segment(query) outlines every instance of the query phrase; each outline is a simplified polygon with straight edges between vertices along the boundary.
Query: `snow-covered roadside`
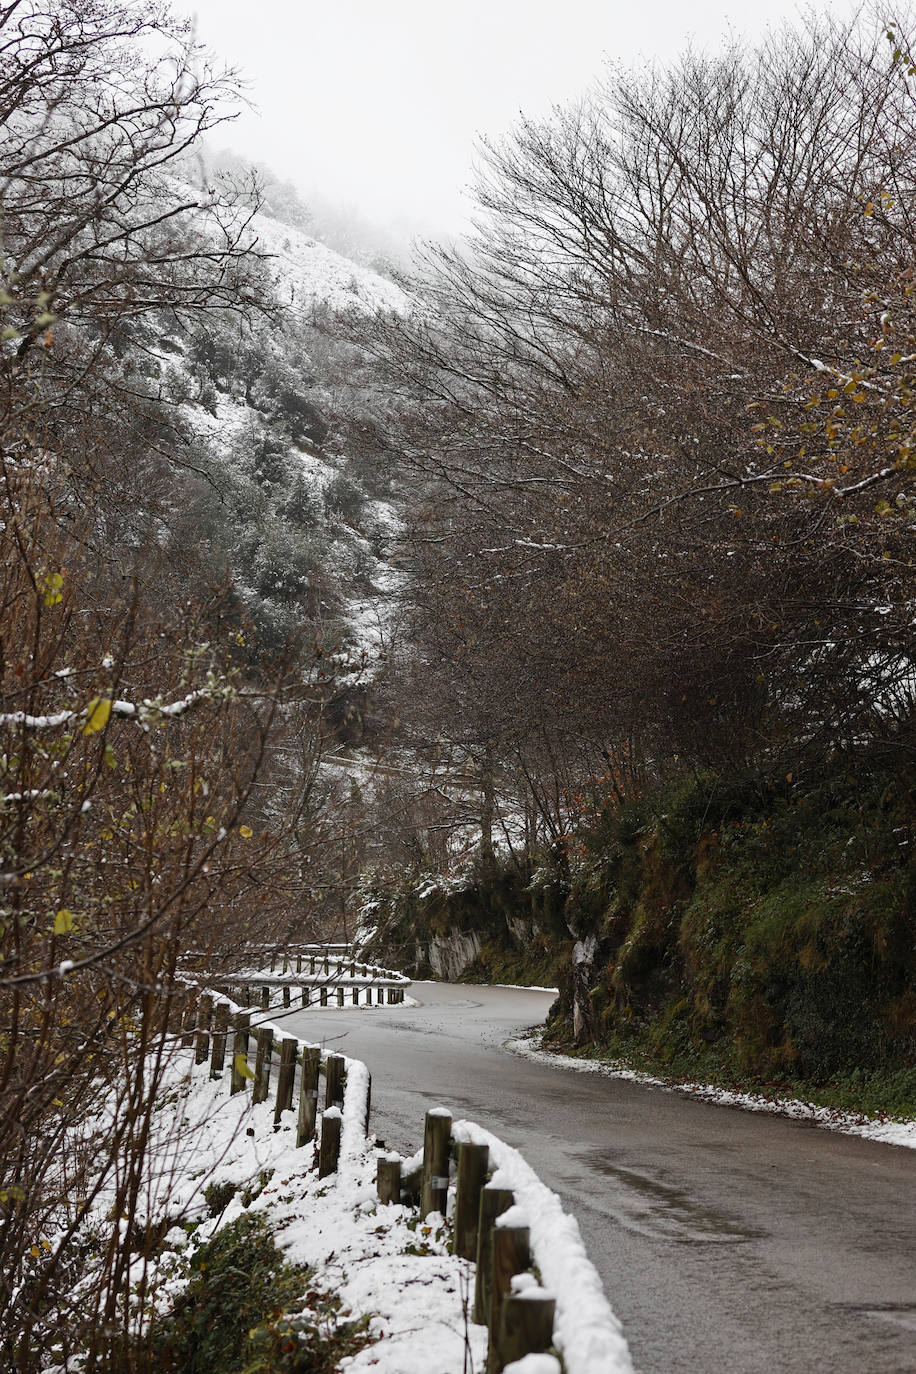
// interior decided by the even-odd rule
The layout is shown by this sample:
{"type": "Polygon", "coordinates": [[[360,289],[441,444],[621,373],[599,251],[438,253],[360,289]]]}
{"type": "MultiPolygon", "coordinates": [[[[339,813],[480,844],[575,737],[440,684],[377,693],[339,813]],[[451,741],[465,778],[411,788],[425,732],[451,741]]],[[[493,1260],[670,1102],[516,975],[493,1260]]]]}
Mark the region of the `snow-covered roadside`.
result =
{"type": "Polygon", "coordinates": [[[558,1067],[568,1068],[577,1072],[599,1074],[698,1097],[715,1104],[809,1121],[842,1133],[861,1136],[876,1141],[916,1149],[916,1120],[870,1119],[862,1115],[822,1107],[795,1099],[775,1099],[721,1088],[711,1084],[691,1083],[671,1083],[647,1073],[629,1068],[622,1063],[585,1059],[542,1050],[542,1033],[536,1033],[506,1042],[505,1048],[521,1057],[558,1067]]]}
{"type": "Polygon", "coordinates": [[[575,1218],[563,1212],[559,1197],[542,1183],[518,1151],[474,1123],[462,1120],[452,1124],[453,1139],[488,1145],[490,1162],[497,1166],[491,1184],[513,1190],[520,1223],[530,1227],[531,1249],[544,1285],[556,1298],[554,1338],[569,1373],[593,1371],[603,1374],[632,1374],[632,1364],[622,1329],[605,1296],[599,1276],[587,1256],[575,1218]]]}
{"type": "MultiPolygon", "coordinates": [[[[273,1100],[254,1105],[248,1092],[231,1095],[229,1073],[213,1080],[208,1061],[196,1066],[194,1048],[175,1048],[159,1093],[150,1150],[146,1194],[137,1221],[167,1226],[161,1253],[153,1258],[144,1283],[144,1260],[138,1256],[128,1280],[144,1287],[161,1313],[170,1310],[187,1282],[189,1255],[244,1214],[263,1214],[288,1262],[310,1266],[309,1290],[340,1302],[340,1320],[366,1319],[371,1343],[339,1364],[341,1370],[382,1374],[483,1374],[488,1332],[470,1321],[475,1266],[449,1253],[450,1226],[437,1213],[422,1221],[416,1207],[379,1205],[375,1179],[380,1146],[365,1130],[370,1083],[367,1066],[344,1055],[346,1078],[338,1173],[318,1180],[316,1144],[296,1148],[296,1112],[286,1112],[275,1129],[273,1100]],[[213,1216],[215,1197],[223,1210],[213,1216]]],[[[460,1121],[453,1125],[452,1139],[487,1144],[496,1186],[512,1189],[531,1236],[533,1258],[542,1282],[556,1299],[555,1339],[569,1374],[633,1374],[625,1339],[587,1256],[576,1223],[515,1150],[472,1122],[460,1121]]],[[[102,1235],[110,1224],[114,1195],[109,1187],[96,1198],[86,1223],[102,1235]]],[[[537,1356],[513,1366],[514,1374],[559,1374],[560,1365],[550,1356],[537,1356]]],[[[285,1038],[281,1014],[272,1022],[266,1012],[259,1024],[273,1029],[275,1041],[285,1038]]],[[[454,1183],[449,1190],[447,1214],[454,1208],[454,1183]]]]}
{"type": "Polygon", "coordinates": [[[502,988],[509,990],[515,990],[550,993],[555,996],[559,996],[559,989],[554,986],[528,985],[498,984],[488,984],[490,986],[502,988]]]}
{"type": "MultiPolygon", "coordinates": [[[[359,1116],[369,1078],[363,1065],[350,1059],[339,1173],[319,1181],[313,1144],[296,1149],[295,1113],[285,1113],[279,1129],[273,1130],[274,1102],[252,1105],[250,1094],[229,1095],[228,1075],[211,1082],[208,1064],[194,1065],[192,1049],[175,1055],[161,1092],[147,1206],[151,1217],[167,1201],[169,1215],[199,1224],[190,1240],[185,1225],[172,1225],[151,1277],[158,1308],[167,1311],[186,1281],[176,1253],[204,1242],[245,1212],[265,1215],[287,1260],[313,1267],[310,1288],[340,1297],[342,1318],[369,1317],[372,1343],[340,1365],[354,1374],[371,1369],[376,1374],[463,1374],[467,1341],[475,1371],[485,1363],[487,1331],[466,1321],[468,1285],[473,1290],[472,1266],[447,1251],[447,1229],[437,1215],[421,1224],[414,1208],[379,1205],[375,1185],[377,1146],[365,1138],[359,1116]],[[210,1217],[204,1192],[217,1185],[235,1185],[236,1191],[219,1217],[210,1217]]],[[[103,1227],[111,1199],[100,1197],[92,1211],[103,1227]]],[[[131,1279],[139,1279],[142,1260],[131,1279]]]]}

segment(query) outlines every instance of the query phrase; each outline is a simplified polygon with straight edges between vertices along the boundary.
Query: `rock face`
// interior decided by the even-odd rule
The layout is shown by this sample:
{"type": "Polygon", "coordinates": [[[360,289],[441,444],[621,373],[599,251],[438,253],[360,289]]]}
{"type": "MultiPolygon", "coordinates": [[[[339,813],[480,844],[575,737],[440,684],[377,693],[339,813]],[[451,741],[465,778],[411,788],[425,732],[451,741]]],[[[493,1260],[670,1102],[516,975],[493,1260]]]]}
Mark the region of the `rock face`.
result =
{"type": "Polygon", "coordinates": [[[583,1044],[592,1038],[591,1007],[589,996],[591,974],[597,943],[596,935],[590,934],[584,939],[578,940],[572,949],[573,999],[573,1031],[576,1044],[583,1044]]]}
{"type": "Polygon", "coordinates": [[[447,981],[455,981],[475,960],[480,953],[481,945],[480,935],[474,931],[455,932],[446,937],[432,937],[425,946],[418,943],[416,962],[418,967],[428,965],[437,978],[447,981]]]}

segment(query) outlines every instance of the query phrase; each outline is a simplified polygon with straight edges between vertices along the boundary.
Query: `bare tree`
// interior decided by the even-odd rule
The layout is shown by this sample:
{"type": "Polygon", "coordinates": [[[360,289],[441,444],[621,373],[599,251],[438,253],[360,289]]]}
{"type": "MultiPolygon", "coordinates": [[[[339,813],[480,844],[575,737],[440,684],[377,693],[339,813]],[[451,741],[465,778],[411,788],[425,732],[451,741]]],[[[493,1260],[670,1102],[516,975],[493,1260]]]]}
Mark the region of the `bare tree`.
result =
{"type": "Polygon", "coordinates": [[[378,321],[371,342],[392,395],[391,438],[429,487],[416,542],[433,612],[420,627],[454,694],[462,674],[479,673],[478,698],[494,723],[511,698],[524,736],[549,719],[558,738],[591,738],[595,754],[625,752],[637,774],[666,768],[672,756],[737,762],[894,731],[912,717],[912,655],[906,629],[914,594],[905,550],[913,525],[908,284],[912,251],[910,172],[916,127],[901,29],[889,44],[884,23],[869,17],[848,25],[814,19],[799,33],[776,35],[751,54],[731,50],[717,59],[689,56],[669,71],[612,74],[590,97],[544,124],[524,122],[508,142],[488,149],[478,233],[469,250],[431,251],[412,315],[378,321]]]}

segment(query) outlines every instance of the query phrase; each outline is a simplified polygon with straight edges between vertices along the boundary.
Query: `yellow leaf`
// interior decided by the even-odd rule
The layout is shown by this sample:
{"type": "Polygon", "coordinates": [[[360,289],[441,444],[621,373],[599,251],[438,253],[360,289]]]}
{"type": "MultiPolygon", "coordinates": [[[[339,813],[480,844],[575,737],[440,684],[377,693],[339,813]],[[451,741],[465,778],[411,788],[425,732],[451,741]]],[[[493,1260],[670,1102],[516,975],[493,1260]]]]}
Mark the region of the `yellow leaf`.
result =
{"type": "Polygon", "coordinates": [[[248,1065],[247,1060],[247,1056],[241,1053],[234,1055],[234,1064],[236,1073],[244,1079],[254,1079],[255,1075],[248,1065]]]}
{"type": "Polygon", "coordinates": [[[251,838],[253,834],[252,828],[246,825],[242,825],[239,830],[239,834],[244,838],[251,838]]]}
{"type": "Polygon", "coordinates": [[[83,735],[87,736],[98,732],[104,729],[111,715],[112,703],[110,699],[100,698],[93,698],[87,708],[87,719],[82,731],[83,735]]]}
{"type": "Polygon", "coordinates": [[[868,201],[864,209],[864,215],[869,218],[874,212],[875,206],[873,201],[868,201]]]}
{"type": "Polygon", "coordinates": [[[67,933],[72,929],[74,922],[74,916],[72,912],[67,909],[61,909],[57,912],[54,924],[54,935],[63,935],[67,933]]]}
{"type": "Polygon", "coordinates": [[[46,574],[43,583],[43,598],[46,606],[51,607],[61,602],[63,598],[61,589],[65,580],[60,572],[46,574]]]}

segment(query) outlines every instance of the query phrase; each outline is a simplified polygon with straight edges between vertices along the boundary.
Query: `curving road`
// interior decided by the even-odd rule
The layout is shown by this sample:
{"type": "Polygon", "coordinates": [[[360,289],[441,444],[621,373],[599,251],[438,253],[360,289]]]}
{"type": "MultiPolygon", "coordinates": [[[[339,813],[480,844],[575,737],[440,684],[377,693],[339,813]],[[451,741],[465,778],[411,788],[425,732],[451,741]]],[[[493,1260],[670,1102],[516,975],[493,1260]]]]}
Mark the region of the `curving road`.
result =
{"type": "Polygon", "coordinates": [[[844,1136],[807,1124],[720,1107],[649,1087],[530,1062],[504,1051],[502,1044],[522,1028],[542,1020],[553,997],[525,990],[419,983],[410,989],[420,1006],[296,1013],[282,1019],[299,1034],[365,1060],[373,1075],[373,1129],[392,1147],[411,1154],[422,1141],[423,1112],[436,1103],[482,1124],[516,1146],[576,1217],[613,1307],[622,1321],[639,1374],[898,1374],[916,1370],[916,1151],[844,1136]]]}

